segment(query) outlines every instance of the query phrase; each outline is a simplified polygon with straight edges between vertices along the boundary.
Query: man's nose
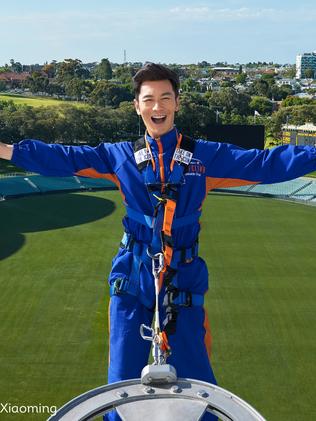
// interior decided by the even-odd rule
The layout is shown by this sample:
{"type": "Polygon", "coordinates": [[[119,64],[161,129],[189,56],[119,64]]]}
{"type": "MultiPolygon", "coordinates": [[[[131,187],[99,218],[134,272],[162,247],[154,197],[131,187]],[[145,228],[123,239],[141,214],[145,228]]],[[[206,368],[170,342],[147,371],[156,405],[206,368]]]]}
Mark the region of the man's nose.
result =
{"type": "Polygon", "coordinates": [[[161,107],[160,103],[161,102],[157,101],[153,104],[153,110],[156,111],[160,109],[161,107]]]}

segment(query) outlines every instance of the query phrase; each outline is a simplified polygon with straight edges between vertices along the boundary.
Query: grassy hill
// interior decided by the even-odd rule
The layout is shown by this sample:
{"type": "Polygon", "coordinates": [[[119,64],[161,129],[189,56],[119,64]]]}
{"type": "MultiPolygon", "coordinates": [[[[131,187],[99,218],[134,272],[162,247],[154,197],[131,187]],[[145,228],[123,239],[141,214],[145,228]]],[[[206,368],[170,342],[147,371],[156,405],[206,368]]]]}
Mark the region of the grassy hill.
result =
{"type": "Polygon", "coordinates": [[[35,107],[48,106],[57,106],[65,104],[69,104],[81,107],[86,106],[86,104],[82,102],[60,100],[48,97],[32,97],[20,95],[10,94],[6,94],[2,93],[0,96],[0,101],[6,101],[10,100],[19,105],[27,105],[35,107]]]}
{"type": "MultiPolygon", "coordinates": [[[[0,333],[0,401],[15,404],[42,404],[58,406],[84,391],[106,383],[107,344],[107,317],[108,289],[105,281],[121,237],[121,220],[124,212],[118,191],[54,195],[16,199],[0,203],[1,234],[0,239],[0,310],[1,314],[0,333]]],[[[201,255],[208,263],[210,274],[210,289],[206,300],[213,336],[213,366],[220,385],[237,394],[254,406],[270,421],[285,421],[315,418],[314,398],[316,373],[314,360],[316,337],[314,304],[316,297],[316,261],[315,257],[316,229],[315,208],[297,204],[262,198],[235,197],[212,193],[205,201],[202,220],[201,255]]],[[[40,420],[44,417],[32,415],[23,415],[23,420],[40,420]]],[[[19,416],[10,415],[10,419],[19,421],[19,416]]]]}

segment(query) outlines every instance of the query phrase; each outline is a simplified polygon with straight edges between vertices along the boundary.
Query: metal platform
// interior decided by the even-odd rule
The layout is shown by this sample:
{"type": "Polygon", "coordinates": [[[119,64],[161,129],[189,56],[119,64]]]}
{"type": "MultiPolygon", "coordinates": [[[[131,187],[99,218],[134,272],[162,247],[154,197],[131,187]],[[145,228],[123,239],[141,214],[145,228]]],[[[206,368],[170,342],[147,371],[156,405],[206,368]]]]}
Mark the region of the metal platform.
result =
{"type": "Polygon", "coordinates": [[[224,389],[208,383],[191,379],[179,378],[176,382],[167,384],[160,384],[146,385],[142,384],[141,379],[137,379],[119,382],[97,388],[87,392],[75,398],[60,408],[56,414],[50,417],[48,421],[84,421],[92,419],[116,408],[123,421],[137,421],[141,420],[160,421],[198,421],[207,412],[214,414],[222,421],[265,421],[265,419],[253,408],[239,397],[224,389]]]}

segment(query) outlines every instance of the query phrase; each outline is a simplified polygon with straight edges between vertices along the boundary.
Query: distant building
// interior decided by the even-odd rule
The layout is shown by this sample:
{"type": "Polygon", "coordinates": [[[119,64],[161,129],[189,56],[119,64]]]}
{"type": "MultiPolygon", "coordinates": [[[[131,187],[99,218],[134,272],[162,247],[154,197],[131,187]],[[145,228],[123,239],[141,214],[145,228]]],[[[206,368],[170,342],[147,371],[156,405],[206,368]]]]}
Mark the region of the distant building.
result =
{"type": "Polygon", "coordinates": [[[300,88],[300,84],[299,83],[296,79],[286,78],[283,78],[276,80],[276,85],[280,87],[281,86],[287,85],[291,86],[293,90],[298,90],[300,88]]]}
{"type": "Polygon", "coordinates": [[[282,139],[284,144],[301,145],[305,145],[316,146],[316,126],[311,123],[306,123],[300,126],[290,125],[287,124],[282,126],[282,139]]]}
{"type": "Polygon", "coordinates": [[[312,69],[314,73],[313,78],[316,78],[316,52],[311,52],[313,53],[308,53],[300,54],[296,56],[296,78],[299,79],[306,78],[306,77],[305,73],[307,69],[312,69]]]}
{"type": "Polygon", "coordinates": [[[30,74],[27,72],[18,73],[10,72],[3,72],[1,73],[0,74],[0,80],[9,81],[23,81],[27,79],[27,78],[30,74]]]}
{"type": "Polygon", "coordinates": [[[201,78],[197,80],[197,81],[201,87],[202,87],[208,91],[218,91],[220,90],[220,86],[218,81],[216,79],[210,78],[201,78]]]}
{"type": "Polygon", "coordinates": [[[239,69],[238,68],[228,67],[213,67],[212,70],[217,73],[224,75],[231,75],[229,76],[235,75],[239,73],[239,69]]]}

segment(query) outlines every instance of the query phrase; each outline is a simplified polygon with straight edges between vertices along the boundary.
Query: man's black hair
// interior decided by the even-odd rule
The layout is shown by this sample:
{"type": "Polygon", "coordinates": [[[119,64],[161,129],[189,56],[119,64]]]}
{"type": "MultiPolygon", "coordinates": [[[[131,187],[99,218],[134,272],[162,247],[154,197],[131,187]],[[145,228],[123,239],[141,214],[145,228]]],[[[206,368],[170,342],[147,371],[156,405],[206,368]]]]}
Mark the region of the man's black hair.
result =
{"type": "Polygon", "coordinates": [[[180,84],[179,78],[177,74],[172,70],[160,64],[151,63],[147,63],[134,75],[133,80],[134,90],[136,99],[138,99],[142,83],[148,81],[152,81],[169,80],[172,85],[175,96],[178,97],[180,84]]]}

